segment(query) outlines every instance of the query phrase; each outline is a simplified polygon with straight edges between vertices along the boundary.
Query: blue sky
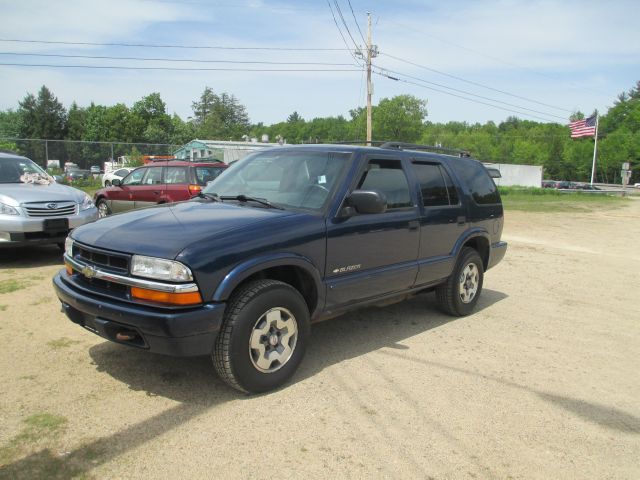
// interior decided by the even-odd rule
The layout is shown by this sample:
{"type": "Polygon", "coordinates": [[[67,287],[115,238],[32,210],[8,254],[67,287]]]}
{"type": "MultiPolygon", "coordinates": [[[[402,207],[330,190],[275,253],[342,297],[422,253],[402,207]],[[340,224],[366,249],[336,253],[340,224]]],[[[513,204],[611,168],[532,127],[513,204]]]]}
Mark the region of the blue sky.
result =
{"type": "MultiPolygon", "coordinates": [[[[513,114],[523,118],[564,122],[572,110],[605,110],[621,91],[630,89],[640,78],[640,16],[636,2],[546,1],[493,0],[483,1],[397,1],[389,2],[350,0],[364,33],[366,11],[372,12],[374,42],[382,54],[373,61],[384,73],[422,86],[374,75],[374,105],[382,98],[408,93],[428,100],[429,121],[498,122],[513,114]],[[505,110],[448,95],[425,87],[438,89],[486,103],[497,104],[505,110]],[[415,66],[391,57],[401,58],[432,70],[415,66]]],[[[185,49],[19,43],[0,41],[0,63],[194,67],[234,67],[228,64],[65,58],[7,55],[17,53],[243,61],[340,63],[347,65],[287,67],[354,70],[338,72],[151,71],[0,66],[0,109],[14,108],[27,92],[35,92],[45,83],[67,107],[75,99],[80,105],[125,103],[129,105],[148,93],[160,91],[170,113],[175,112],[185,118],[191,114],[191,104],[207,85],[217,92],[231,92],[245,105],[253,122],[277,123],[296,109],[304,118],[343,114],[365,102],[364,75],[347,51],[296,51],[185,49]]],[[[4,0],[2,7],[4,20],[1,38],[77,42],[249,47],[345,48],[326,0],[309,1],[227,0],[112,0],[108,2],[83,0],[25,0],[18,2],[4,0]]],[[[346,0],[337,0],[356,43],[362,43],[346,0]]],[[[263,68],[267,65],[247,64],[248,68],[263,68]]]]}

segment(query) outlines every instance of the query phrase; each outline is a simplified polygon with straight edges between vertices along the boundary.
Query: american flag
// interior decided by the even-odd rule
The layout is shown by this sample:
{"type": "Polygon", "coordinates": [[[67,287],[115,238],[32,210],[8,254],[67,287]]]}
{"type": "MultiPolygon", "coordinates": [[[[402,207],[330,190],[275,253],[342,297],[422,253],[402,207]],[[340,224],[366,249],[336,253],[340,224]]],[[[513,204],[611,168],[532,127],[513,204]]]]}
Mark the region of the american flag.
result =
{"type": "Polygon", "coordinates": [[[585,119],[572,122],[568,125],[571,131],[571,138],[578,138],[588,136],[594,136],[596,132],[596,124],[597,122],[596,115],[585,119]]]}

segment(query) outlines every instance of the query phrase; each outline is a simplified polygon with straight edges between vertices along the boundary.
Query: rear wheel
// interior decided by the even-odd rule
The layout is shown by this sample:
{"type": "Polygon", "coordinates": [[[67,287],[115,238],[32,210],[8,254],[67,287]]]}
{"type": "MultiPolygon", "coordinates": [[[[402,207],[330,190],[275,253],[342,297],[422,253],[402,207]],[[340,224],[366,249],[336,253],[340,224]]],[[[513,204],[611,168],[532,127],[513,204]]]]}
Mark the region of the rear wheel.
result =
{"type": "Polygon", "coordinates": [[[241,287],[233,296],[228,304],[223,325],[216,341],[212,355],[214,367],[219,375],[228,385],[243,392],[256,393],[268,391],[277,388],[289,380],[295,372],[303,358],[309,333],[309,313],[305,300],[297,290],[285,283],[274,280],[258,280],[241,287]]]}
{"type": "Polygon", "coordinates": [[[98,216],[99,218],[103,218],[110,215],[112,213],[105,199],[101,199],[97,202],[98,216]]]}
{"type": "Polygon", "coordinates": [[[436,288],[436,296],[440,307],[444,312],[454,316],[464,316],[470,314],[474,309],[482,290],[484,269],[482,259],[476,250],[472,248],[466,247],[460,252],[454,271],[446,282],[436,288]]]}

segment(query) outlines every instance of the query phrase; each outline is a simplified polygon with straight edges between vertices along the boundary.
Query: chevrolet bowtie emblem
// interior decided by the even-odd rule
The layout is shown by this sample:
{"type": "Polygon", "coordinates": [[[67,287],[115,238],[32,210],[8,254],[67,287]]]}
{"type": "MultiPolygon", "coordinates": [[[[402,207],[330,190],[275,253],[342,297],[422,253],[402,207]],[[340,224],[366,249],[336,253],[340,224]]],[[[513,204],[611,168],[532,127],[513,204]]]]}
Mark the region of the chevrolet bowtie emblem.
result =
{"type": "Polygon", "coordinates": [[[97,273],[95,268],[87,265],[82,268],[81,273],[87,278],[91,278],[95,277],[97,273]]]}

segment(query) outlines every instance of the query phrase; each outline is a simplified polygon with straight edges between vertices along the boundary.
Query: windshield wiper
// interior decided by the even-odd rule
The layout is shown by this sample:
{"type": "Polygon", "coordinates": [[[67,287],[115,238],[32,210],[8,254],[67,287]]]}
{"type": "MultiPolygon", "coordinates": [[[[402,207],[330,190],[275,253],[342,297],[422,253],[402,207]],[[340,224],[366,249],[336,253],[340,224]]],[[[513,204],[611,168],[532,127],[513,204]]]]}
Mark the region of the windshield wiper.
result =
{"type": "Polygon", "coordinates": [[[236,200],[245,203],[250,201],[258,203],[265,206],[269,208],[273,208],[281,210],[284,210],[284,208],[274,204],[265,199],[253,197],[242,194],[234,196],[224,196],[218,197],[222,200],[236,200]]]}
{"type": "Polygon", "coordinates": [[[200,192],[194,197],[199,198],[203,198],[216,202],[221,202],[221,198],[215,193],[200,192]]]}

